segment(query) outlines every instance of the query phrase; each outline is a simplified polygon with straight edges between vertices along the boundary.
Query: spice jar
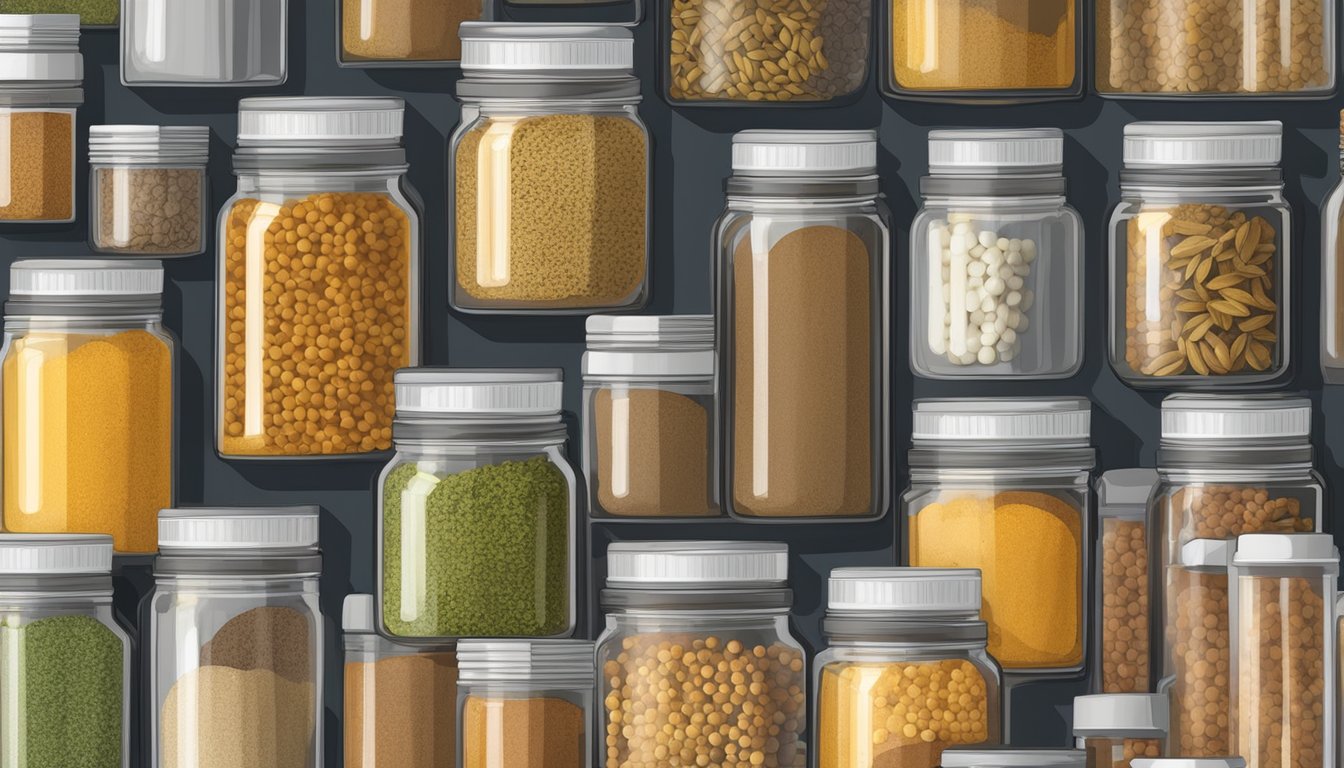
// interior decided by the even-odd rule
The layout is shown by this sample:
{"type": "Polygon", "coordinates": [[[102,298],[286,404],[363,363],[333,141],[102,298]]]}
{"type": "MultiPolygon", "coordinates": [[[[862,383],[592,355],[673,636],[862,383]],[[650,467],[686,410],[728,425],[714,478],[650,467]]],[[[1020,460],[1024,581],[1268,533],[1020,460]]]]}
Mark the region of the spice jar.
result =
{"type": "Polygon", "coordinates": [[[0,719],[0,742],[5,766],[77,766],[93,768],[125,768],[132,765],[129,752],[131,671],[131,642],[114,617],[112,579],[113,545],[110,537],[101,535],[0,534],[0,659],[0,700],[5,714],[0,719]]]}
{"type": "Polygon", "coordinates": [[[878,766],[936,766],[944,749],[957,745],[999,743],[1001,730],[1000,667],[986,652],[987,626],[980,617],[981,588],[979,571],[963,569],[836,568],[828,579],[828,601],[822,627],[830,646],[814,659],[814,724],[820,768],[874,768],[878,766]]]}
{"type": "Polygon", "coordinates": [[[1086,750],[1091,768],[1131,768],[1134,758],[1157,758],[1163,754],[1170,717],[1169,697],[1165,694],[1126,693],[1079,696],[1073,702],[1073,733],[1078,749],[1086,750]]]}
{"type": "Polygon", "coordinates": [[[941,768],[1092,768],[1083,750],[1073,749],[1030,749],[1007,747],[954,747],[945,751],[942,756],[941,768]]]}
{"type": "Polygon", "coordinates": [[[172,505],[174,465],[175,340],[162,321],[163,269],[157,261],[73,260],[18,260],[10,268],[10,299],[6,303],[2,382],[3,394],[3,530],[13,533],[109,533],[119,553],[147,553],[156,550],[155,518],[161,508],[172,505]]]}
{"type": "Polygon", "coordinates": [[[482,18],[488,6],[483,0],[452,0],[446,3],[435,0],[342,0],[339,4],[340,34],[339,65],[351,67],[419,67],[451,65],[460,62],[462,45],[457,34],[461,22],[482,18]]]}
{"type": "Polygon", "coordinates": [[[1150,646],[1149,549],[1151,540],[1147,528],[1147,511],[1149,499],[1157,480],[1157,472],[1151,469],[1119,469],[1103,473],[1097,483],[1099,535],[1095,560],[1097,571],[1097,655],[1094,667],[1097,688],[1103,693],[1127,694],[1148,692],[1151,684],[1150,646]]]}
{"type": "Polygon", "coordinates": [[[1006,671],[1050,675],[1075,674],[1084,668],[1087,626],[1086,583],[1090,473],[1096,458],[1090,443],[1090,402],[1084,399],[917,399],[913,409],[913,446],[908,455],[910,486],[903,499],[903,563],[913,566],[979,568],[982,576],[983,612],[989,627],[988,651],[1006,671]]]}
{"type": "Polygon", "coordinates": [[[805,651],[791,635],[788,624],[792,593],[787,587],[788,553],[785,544],[765,542],[702,541],[612,542],[606,552],[607,578],[600,600],[607,613],[606,626],[597,644],[603,706],[602,768],[679,768],[692,765],[748,765],[772,768],[801,768],[808,763],[802,736],[806,723],[805,651]]]}
{"type": "Polygon", "coordinates": [[[121,39],[121,83],[128,86],[278,86],[287,79],[288,0],[122,0],[124,8],[121,39]]]}
{"type": "Polygon", "coordinates": [[[75,220],[75,128],[77,108],[83,103],[83,59],[79,51],[80,17],[74,14],[0,15],[0,223],[69,223],[75,220]]]}
{"type": "Polygon", "coordinates": [[[911,227],[911,285],[916,286],[911,301],[911,366],[918,375],[931,378],[1062,378],[1075,374],[1082,361],[1082,227],[1079,215],[1064,199],[1063,134],[1059,129],[934,130],[929,135],[930,175],[921,181],[924,205],[911,227]]]}
{"type": "Polygon", "coordinates": [[[90,127],[89,150],[90,174],[91,247],[96,251],[129,255],[184,256],[204,253],[207,211],[206,183],[209,137],[209,127],[179,126],[103,125],[90,127]]]}
{"type": "Polygon", "coordinates": [[[452,136],[449,155],[452,282],[451,306],[466,313],[587,313],[594,310],[640,308],[647,302],[649,177],[650,157],[647,130],[639,118],[640,84],[633,70],[633,37],[624,27],[466,22],[461,25],[463,78],[456,91],[462,102],[462,120],[452,136]]]}
{"type": "Polygon", "coordinates": [[[345,654],[344,679],[344,751],[346,768],[453,768],[456,764],[456,707],[458,684],[458,661],[452,645],[425,649],[399,644],[379,635],[376,630],[376,602],[373,595],[353,594],[344,598],[343,623],[345,654]]]}
{"type": "Polygon", "coordinates": [[[720,369],[723,381],[727,505],[731,514],[746,519],[808,518],[876,518],[886,513],[888,501],[888,283],[890,235],[876,177],[876,134],[871,131],[743,131],[733,138],[733,176],[727,180],[727,205],[715,228],[720,369]]]}
{"type": "Polygon", "coordinates": [[[561,415],[562,379],[559,369],[506,370],[419,368],[396,373],[395,455],[379,476],[379,529],[380,626],[386,635],[434,645],[452,637],[565,636],[574,629],[576,606],[576,477],[565,454],[566,429],[561,415]]]}
{"type": "Polygon", "coordinates": [[[390,449],[394,372],[419,359],[420,250],[419,197],[403,178],[408,167],[401,141],[404,104],[400,98],[294,98],[244,98],[239,109],[239,144],[234,158],[239,190],[220,211],[217,314],[217,451],[227,458],[359,455],[390,449]]]}
{"type": "MultiPolygon", "coordinates": [[[[1330,384],[1344,383],[1344,238],[1340,235],[1344,225],[1344,180],[1335,185],[1322,207],[1321,324],[1321,363],[1324,381],[1330,384]]],[[[1344,172],[1344,110],[1340,112],[1341,149],[1340,167],[1344,172]]]]}
{"type": "Polygon", "coordinates": [[[709,315],[672,316],[591,316],[587,321],[587,350],[583,358],[585,430],[584,474],[587,479],[590,516],[615,519],[702,517],[719,515],[717,444],[715,428],[714,317],[709,315]]]}
{"type": "Polygon", "coordinates": [[[1291,212],[1284,198],[1280,162],[1282,125],[1275,121],[1222,123],[1133,123],[1126,126],[1120,203],[1112,213],[1110,251],[1112,278],[1110,360],[1118,376],[1135,387],[1229,387],[1261,385],[1281,379],[1290,372],[1289,305],[1291,212]]]}
{"type": "Polygon", "coordinates": [[[1335,603],[1341,559],[1330,534],[1247,534],[1239,536],[1229,575],[1232,640],[1232,709],[1236,714],[1236,749],[1259,768],[1332,768],[1338,767],[1336,722],[1330,711],[1337,694],[1335,603]]]}
{"type": "Polygon", "coordinates": [[[154,563],[155,588],[150,599],[148,635],[152,764],[156,768],[262,765],[278,768],[318,768],[322,765],[323,621],[319,608],[318,579],[322,566],[318,543],[318,507],[164,509],[159,518],[159,554],[154,563]]]}
{"type": "Polygon", "coordinates": [[[1077,97],[1084,93],[1082,17],[1077,0],[887,0],[889,60],[885,66],[884,91],[898,98],[959,101],[1025,102],[1077,97]]]}
{"type": "Polygon", "coordinates": [[[459,768],[590,768],[593,739],[587,728],[592,716],[595,683],[594,642],[587,640],[464,640],[459,646],[461,681],[458,697],[458,728],[461,735],[458,764],[459,768]]]}

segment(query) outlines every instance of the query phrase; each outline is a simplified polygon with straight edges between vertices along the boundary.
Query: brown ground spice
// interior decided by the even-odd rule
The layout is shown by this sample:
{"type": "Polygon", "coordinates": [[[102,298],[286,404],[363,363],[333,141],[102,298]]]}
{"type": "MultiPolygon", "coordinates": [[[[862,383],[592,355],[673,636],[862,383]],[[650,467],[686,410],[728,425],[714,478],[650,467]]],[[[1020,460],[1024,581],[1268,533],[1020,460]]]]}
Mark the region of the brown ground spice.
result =
{"type": "Polygon", "coordinates": [[[201,649],[201,664],[225,666],[241,670],[265,669],[274,672],[287,679],[298,682],[312,679],[315,674],[311,658],[310,621],[305,615],[290,607],[267,606],[252,609],[239,614],[222,626],[201,649]]]}
{"type": "Polygon", "coordinates": [[[203,248],[202,213],[205,175],[203,170],[188,168],[118,168],[101,168],[95,172],[95,192],[97,204],[94,246],[101,251],[147,254],[183,255],[200,253],[203,248]]]}
{"type": "Polygon", "coordinates": [[[572,702],[554,697],[517,699],[491,698],[473,695],[466,698],[462,717],[463,768],[494,768],[501,765],[510,768],[589,768],[584,764],[586,733],[583,708],[572,702]]]}
{"type": "Polygon", "coordinates": [[[461,45],[458,30],[461,21],[482,19],[482,2],[478,0],[342,0],[342,42],[347,58],[358,60],[435,61],[456,61],[461,59],[461,45]]]}
{"type": "Polygon", "coordinates": [[[354,662],[345,664],[345,768],[453,768],[456,760],[456,728],[457,668],[456,655],[450,652],[393,656],[370,662],[354,662]]]}
{"type": "Polygon", "coordinates": [[[594,394],[598,464],[597,473],[599,511],[616,516],[703,516],[717,512],[710,483],[710,431],[708,410],[694,399],[674,392],[652,389],[627,389],[615,397],[611,388],[602,388],[594,394]],[[628,443],[618,447],[613,438],[613,415],[620,400],[625,400],[622,412],[628,412],[628,443]],[[623,492],[618,496],[614,490],[613,461],[618,450],[626,456],[627,470],[622,478],[623,492]]]}
{"type": "Polygon", "coordinates": [[[74,112],[8,111],[0,112],[0,173],[0,221],[66,221],[73,218],[74,152],[74,112]]]}

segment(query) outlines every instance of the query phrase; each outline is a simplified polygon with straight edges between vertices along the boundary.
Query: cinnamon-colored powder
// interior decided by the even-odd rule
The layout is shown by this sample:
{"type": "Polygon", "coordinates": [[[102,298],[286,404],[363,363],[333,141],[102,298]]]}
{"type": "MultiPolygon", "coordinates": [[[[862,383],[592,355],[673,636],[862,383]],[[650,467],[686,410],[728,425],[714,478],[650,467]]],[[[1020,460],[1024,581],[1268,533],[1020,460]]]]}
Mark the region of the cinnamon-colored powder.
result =
{"type": "Polygon", "coordinates": [[[648,517],[706,516],[717,512],[710,483],[710,434],[708,409],[690,397],[666,390],[600,388],[593,397],[596,426],[598,511],[615,516],[648,517]]]}
{"type": "Polygon", "coordinates": [[[51,112],[45,111],[0,111],[0,152],[5,154],[4,162],[0,164],[8,172],[0,177],[0,221],[45,221],[60,222],[73,220],[74,148],[74,111],[51,112]]]}
{"type": "Polygon", "coordinates": [[[572,702],[555,697],[505,698],[470,695],[465,700],[462,722],[463,753],[462,768],[588,768],[585,764],[587,734],[583,708],[572,702]]]}
{"type": "Polygon", "coordinates": [[[453,768],[456,760],[456,728],[457,664],[455,654],[448,651],[387,657],[368,662],[353,662],[345,664],[345,768],[453,768]]]}

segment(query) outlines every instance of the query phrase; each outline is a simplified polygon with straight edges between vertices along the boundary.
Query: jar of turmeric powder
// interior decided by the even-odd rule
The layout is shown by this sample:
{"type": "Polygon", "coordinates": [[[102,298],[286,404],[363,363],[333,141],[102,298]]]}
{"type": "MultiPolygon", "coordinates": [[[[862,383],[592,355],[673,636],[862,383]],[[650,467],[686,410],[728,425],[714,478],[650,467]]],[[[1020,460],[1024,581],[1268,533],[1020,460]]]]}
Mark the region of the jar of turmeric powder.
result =
{"type": "Polygon", "coordinates": [[[982,615],[988,623],[988,651],[1006,671],[1055,676],[1078,674],[1084,667],[1087,644],[1089,533],[1090,474],[1096,458],[1090,443],[1090,402],[1084,399],[1021,398],[1017,399],[918,399],[914,405],[913,446],[908,456],[912,480],[903,500],[902,539],[903,562],[911,566],[979,568],[982,576],[982,615]]]}
{"type": "Polygon", "coordinates": [[[156,515],[173,504],[175,373],[176,340],[162,323],[163,268],[157,261],[72,260],[19,260],[10,269],[10,296],[5,305],[2,388],[3,392],[3,530],[16,533],[99,533],[111,535],[117,553],[150,553],[156,550],[156,515]]]}

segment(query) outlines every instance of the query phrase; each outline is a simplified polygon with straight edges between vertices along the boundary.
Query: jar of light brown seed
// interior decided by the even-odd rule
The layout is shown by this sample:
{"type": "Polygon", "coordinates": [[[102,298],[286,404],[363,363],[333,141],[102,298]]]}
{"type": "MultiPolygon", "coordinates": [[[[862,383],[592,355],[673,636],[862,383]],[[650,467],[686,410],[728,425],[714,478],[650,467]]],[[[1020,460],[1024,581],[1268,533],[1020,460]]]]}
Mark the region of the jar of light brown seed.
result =
{"type": "Polygon", "coordinates": [[[1097,483],[1099,534],[1096,557],[1097,619],[1094,672],[1095,688],[1102,693],[1142,693],[1151,689],[1150,646],[1149,532],[1146,519],[1149,499],[1157,480],[1157,472],[1151,469],[1120,469],[1105,472],[1097,483]]]}
{"type": "Polygon", "coordinates": [[[205,248],[207,209],[206,169],[210,132],[205,126],[106,125],[90,127],[90,237],[93,250],[126,255],[187,256],[202,253],[205,248]]]}

